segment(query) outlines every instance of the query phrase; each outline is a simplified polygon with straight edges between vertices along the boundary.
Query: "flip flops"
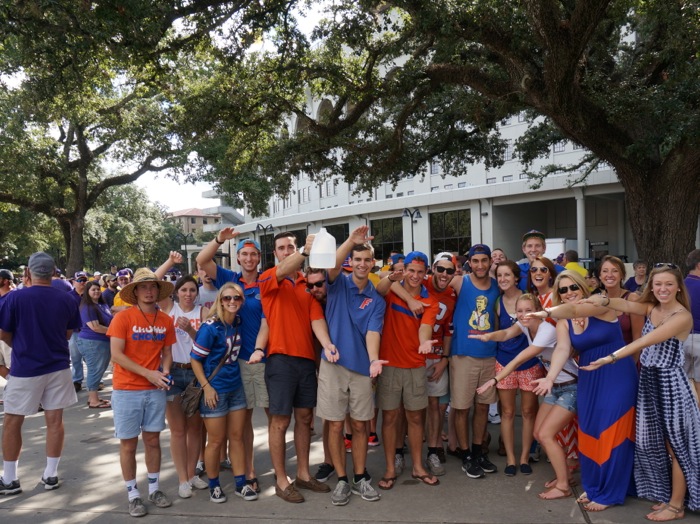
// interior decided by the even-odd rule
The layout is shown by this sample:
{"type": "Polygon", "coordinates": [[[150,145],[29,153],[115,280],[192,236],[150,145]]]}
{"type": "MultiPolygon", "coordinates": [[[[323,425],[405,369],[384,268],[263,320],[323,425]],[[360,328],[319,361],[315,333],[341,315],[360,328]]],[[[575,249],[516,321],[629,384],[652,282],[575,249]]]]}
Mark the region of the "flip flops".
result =
{"type": "Polygon", "coordinates": [[[392,477],[382,477],[377,485],[380,489],[385,490],[391,490],[396,482],[397,478],[396,476],[392,477]],[[384,485],[381,485],[383,481],[384,485]]]}
{"type": "Polygon", "coordinates": [[[416,480],[418,480],[427,485],[432,486],[436,486],[440,484],[440,480],[436,477],[432,475],[427,474],[421,475],[412,474],[411,477],[416,480]],[[435,482],[430,482],[429,480],[434,478],[435,482]]]}
{"type": "Polygon", "coordinates": [[[100,399],[99,403],[95,405],[91,405],[88,401],[88,404],[87,404],[90,409],[110,409],[111,407],[111,402],[107,400],[103,399],[100,399]]]}

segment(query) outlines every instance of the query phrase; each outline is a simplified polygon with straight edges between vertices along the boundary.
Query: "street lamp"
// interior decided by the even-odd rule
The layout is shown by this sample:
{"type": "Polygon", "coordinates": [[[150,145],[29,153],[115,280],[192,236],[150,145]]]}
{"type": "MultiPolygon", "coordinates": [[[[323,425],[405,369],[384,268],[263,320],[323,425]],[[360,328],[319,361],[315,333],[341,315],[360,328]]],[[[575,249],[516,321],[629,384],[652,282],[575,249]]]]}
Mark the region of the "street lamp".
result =
{"type": "Polygon", "coordinates": [[[189,256],[188,245],[190,242],[194,243],[195,239],[193,233],[187,233],[186,235],[180,232],[175,234],[174,238],[177,242],[179,240],[181,244],[181,249],[183,244],[185,249],[187,263],[186,264],[188,274],[192,273],[191,269],[189,256]]]}
{"type": "Polygon", "coordinates": [[[417,223],[417,219],[423,218],[418,208],[414,208],[412,212],[408,208],[404,208],[403,211],[402,218],[411,218],[411,251],[415,251],[414,236],[414,224],[417,223]]]}
{"type": "Polygon", "coordinates": [[[274,227],[270,224],[263,226],[259,223],[256,226],[256,232],[260,238],[260,242],[262,253],[262,269],[265,270],[267,265],[267,249],[264,243],[264,237],[273,234],[274,227]]]}

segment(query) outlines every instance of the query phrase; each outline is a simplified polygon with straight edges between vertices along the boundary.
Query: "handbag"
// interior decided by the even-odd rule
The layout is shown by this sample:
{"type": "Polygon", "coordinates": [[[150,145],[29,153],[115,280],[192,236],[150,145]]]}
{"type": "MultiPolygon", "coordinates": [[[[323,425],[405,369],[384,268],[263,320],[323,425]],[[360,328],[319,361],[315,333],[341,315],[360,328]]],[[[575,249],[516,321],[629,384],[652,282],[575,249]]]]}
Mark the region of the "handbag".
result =
{"type": "MultiPolygon", "coordinates": [[[[181,394],[181,403],[185,416],[189,418],[199,411],[200,407],[201,399],[203,395],[203,387],[199,385],[197,378],[194,378],[191,383],[189,383],[181,394]]],[[[233,344],[207,379],[207,383],[210,383],[213,378],[214,378],[230,355],[233,349],[233,344]]],[[[234,336],[235,341],[237,337],[238,329],[236,329],[234,336]]]]}

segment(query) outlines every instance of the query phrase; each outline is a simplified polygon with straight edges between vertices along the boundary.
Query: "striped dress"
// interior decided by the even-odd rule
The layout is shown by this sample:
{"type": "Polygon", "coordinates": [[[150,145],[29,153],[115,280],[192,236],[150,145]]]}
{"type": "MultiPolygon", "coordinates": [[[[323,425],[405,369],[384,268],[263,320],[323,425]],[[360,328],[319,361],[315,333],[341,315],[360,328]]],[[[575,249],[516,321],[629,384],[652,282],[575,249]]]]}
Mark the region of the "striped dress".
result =
{"type": "MultiPolygon", "coordinates": [[[[672,464],[664,443],[669,442],[683,472],[687,484],[686,507],[694,512],[700,510],[700,410],[692,392],[692,387],[683,370],[684,354],[683,343],[675,337],[644,349],[641,356],[641,371],[637,405],[636,444],[634,475],[639,497],[655,501],[669,502],[671,494],[671,480],[672,464]]],[[[642,334],[645,335],[656,329],[647,317],[642,334]]]]}

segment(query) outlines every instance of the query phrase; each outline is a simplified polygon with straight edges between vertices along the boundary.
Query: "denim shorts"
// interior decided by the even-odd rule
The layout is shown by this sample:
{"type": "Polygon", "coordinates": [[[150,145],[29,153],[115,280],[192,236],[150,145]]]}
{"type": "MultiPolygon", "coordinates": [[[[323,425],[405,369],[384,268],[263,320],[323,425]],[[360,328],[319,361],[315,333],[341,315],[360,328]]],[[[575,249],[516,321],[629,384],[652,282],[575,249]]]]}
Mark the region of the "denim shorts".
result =
{"type": "Polygon", "coordinates": [[[184,391],[187,385],[195,378],[194,371],[191,369],[185,369],[173,367],[170,372],[172,379],[172,383],[169,390],[167,392],[167,401],[171,402],[184,391]]]}
{"type": "Polygon", "coordinates": [[[248,408],[247,405],[244,389],[242,386],[235,391],[224,393],[218,393],[218,401],[216,406],[212,408],[206,406],[204,400],[204,395],[200,403],[200,414],[202,418],[211,418],[224,417],[230,412],[248,408]]]}
{"type": "Polygon", "coordinates": [[[150,390],[114,390],[111,396],[115,429],[115,437],[121,439],[129,439],[138,437],[141,432],[162,432],[165,428],[166,391],[157,389],[150,390]]]}
{"type": "Polygon", "coordinates": [[[575,414],[577,413],[577,390],[578,384],[576,383],[558,386],[555,384],[549,394],[545,396],[544,403],[561,407],[575,414]]]}

